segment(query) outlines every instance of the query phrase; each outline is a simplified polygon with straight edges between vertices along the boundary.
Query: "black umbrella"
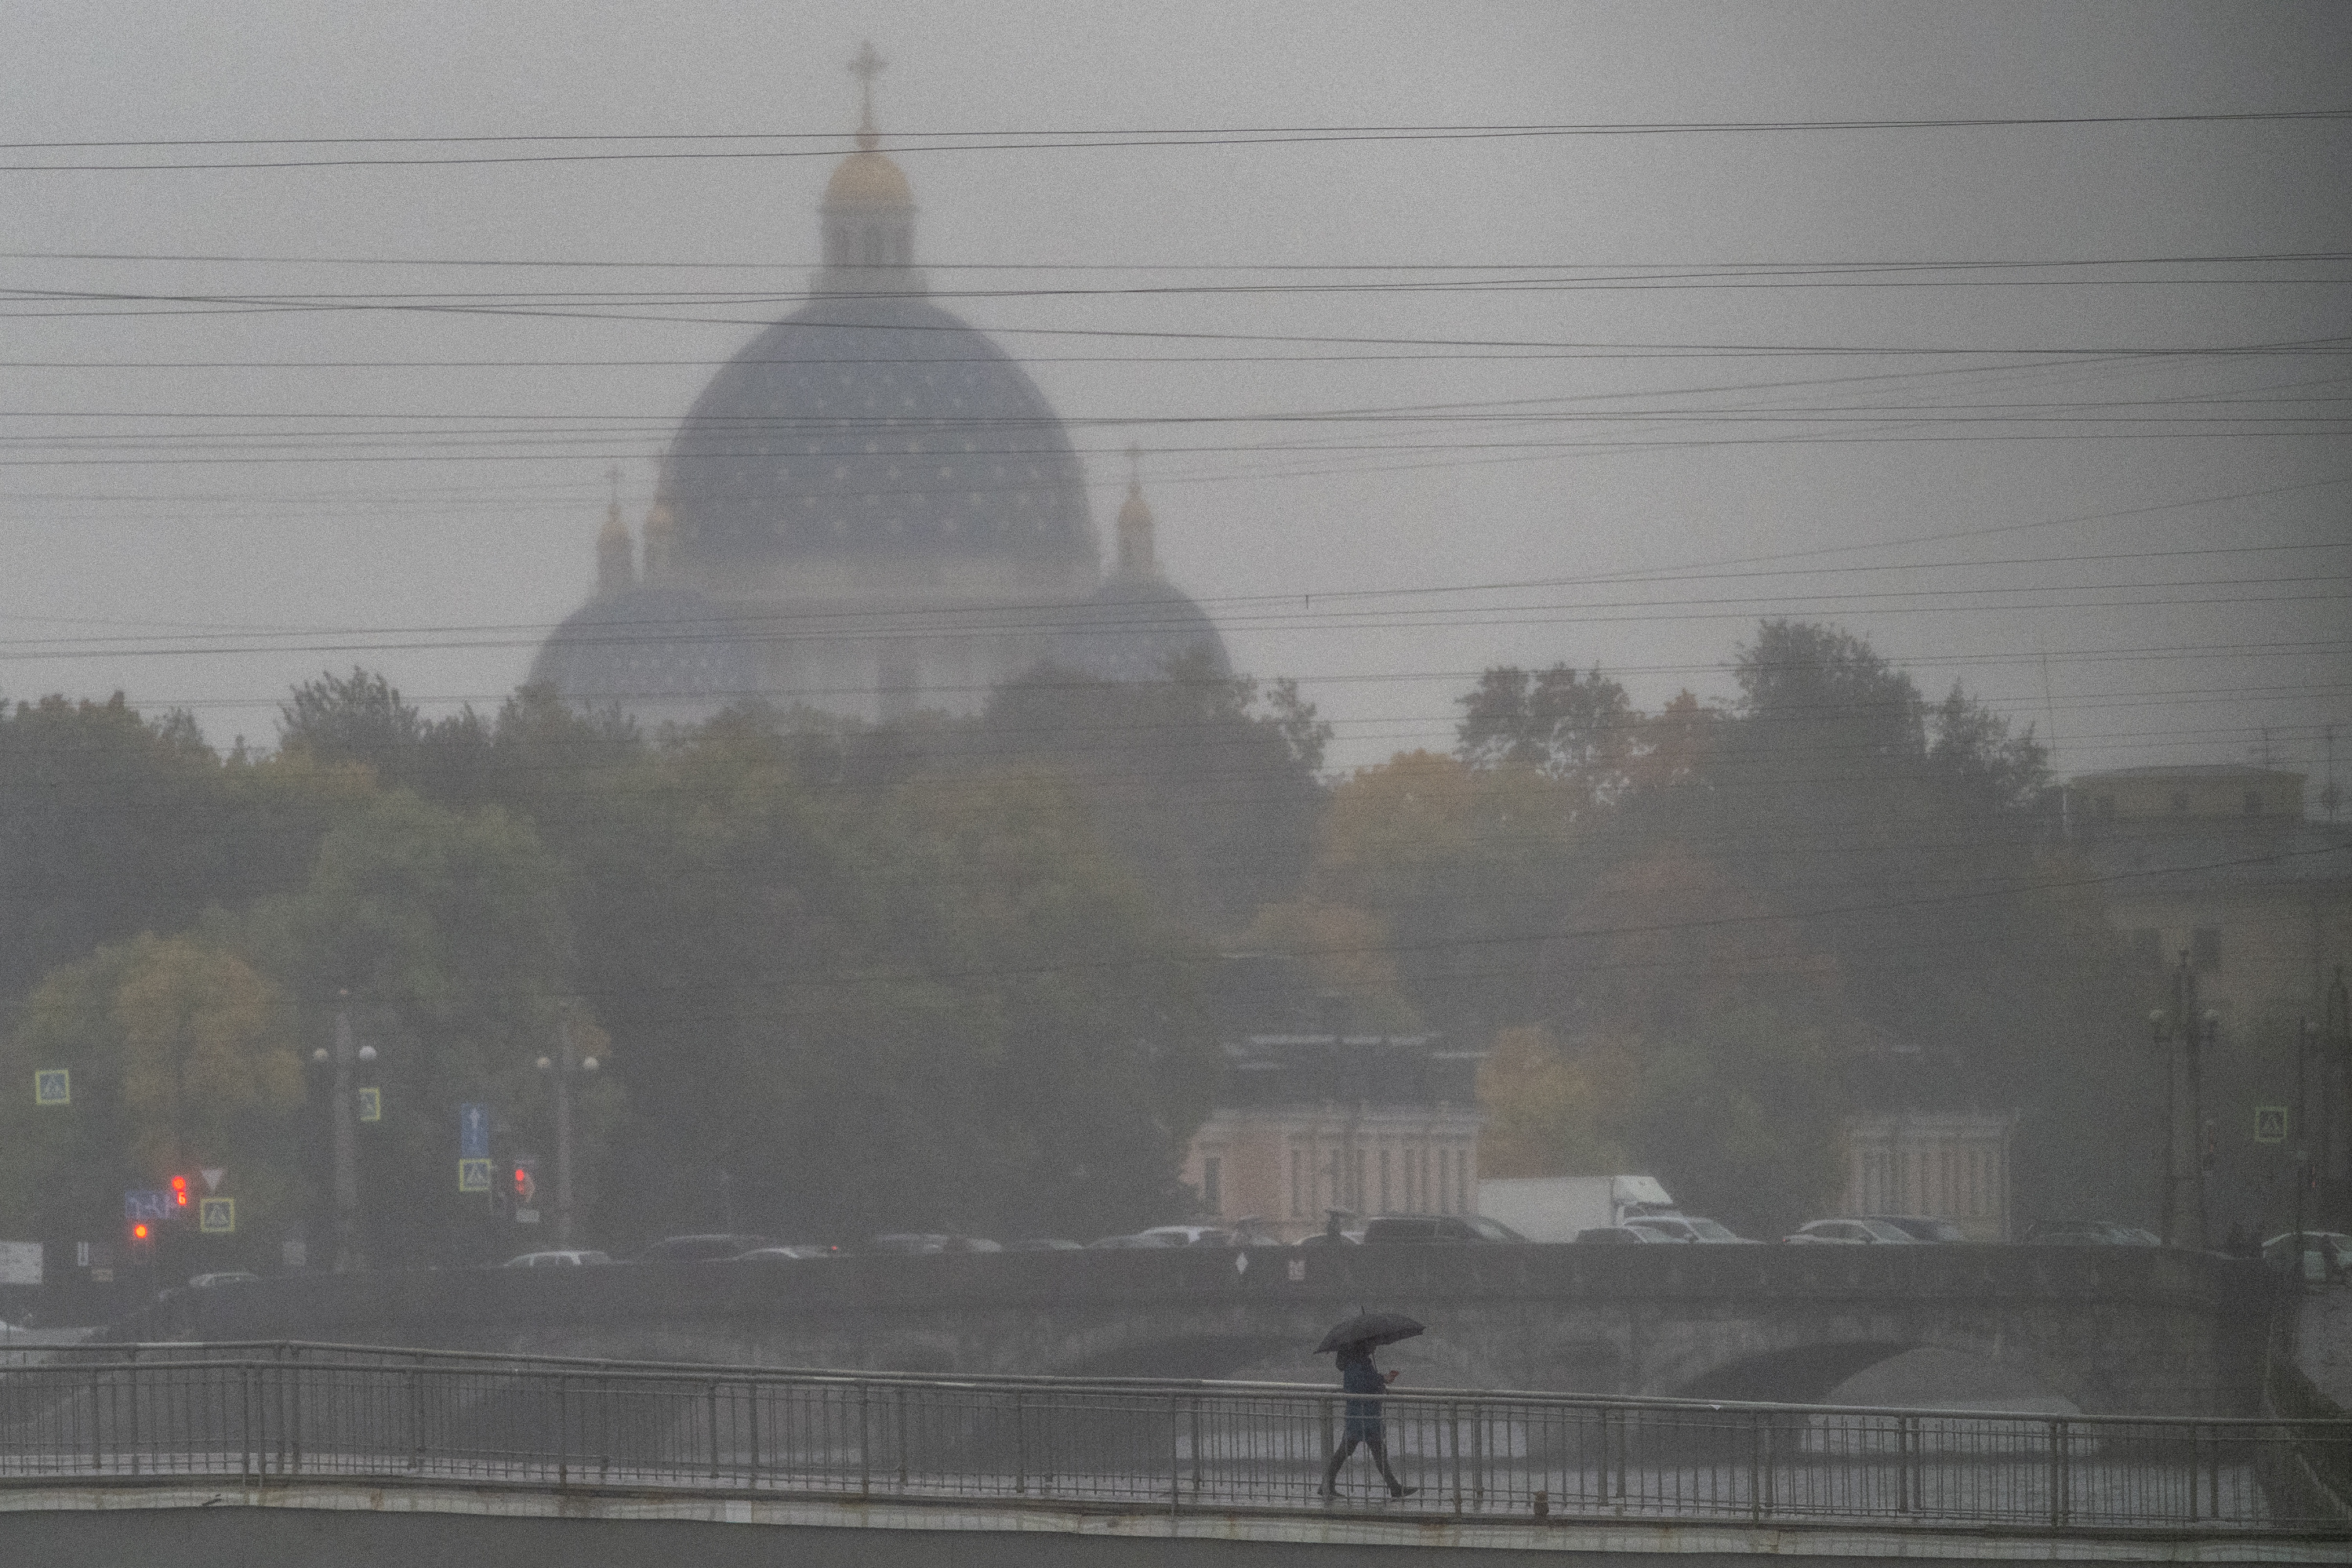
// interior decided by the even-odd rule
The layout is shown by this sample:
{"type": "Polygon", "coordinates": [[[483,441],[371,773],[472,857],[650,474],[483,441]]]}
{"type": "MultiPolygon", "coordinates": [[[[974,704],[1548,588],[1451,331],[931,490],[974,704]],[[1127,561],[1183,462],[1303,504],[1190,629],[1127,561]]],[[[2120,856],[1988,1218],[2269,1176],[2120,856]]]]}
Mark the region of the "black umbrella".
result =
{"type": "Polygon", "coordinates": [[[1361,1312],[1332,1328],[1312,1353],[1320,1354],[1356,1346],[1373,1348],[1421,1335],[1426,1331],[1423,1324],[1395,1311],[1361,1312]]]}

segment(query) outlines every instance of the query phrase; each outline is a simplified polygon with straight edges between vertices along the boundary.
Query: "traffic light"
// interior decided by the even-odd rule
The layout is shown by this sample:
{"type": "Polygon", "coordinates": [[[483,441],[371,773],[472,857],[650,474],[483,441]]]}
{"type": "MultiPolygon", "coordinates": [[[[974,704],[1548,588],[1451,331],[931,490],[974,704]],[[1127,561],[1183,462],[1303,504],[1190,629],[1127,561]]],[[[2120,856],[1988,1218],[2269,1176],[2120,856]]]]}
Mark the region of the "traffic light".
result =
{"type": "Polygon", "coordinates": [[[142,1220],[131,1223],[129,1228],[129,1250],[132,1263],[143,1263],[152,1258],[153,1245],[152,1228],[150,1223],[142,1220]]]}
{"type": "Polygon", "coordinates": [[[169,1180],[174,1208],[184,1209],[190,1205],[188,1177],[174,1174],[169,1180]]]}
{"type": "Polygon", "coordinates": [[[527,1206],[532,1203],[536,1191],[536,1160],[530,1157],[519,1157],[512,1167],[512,1194],[517,1207],[527,1206]]]}

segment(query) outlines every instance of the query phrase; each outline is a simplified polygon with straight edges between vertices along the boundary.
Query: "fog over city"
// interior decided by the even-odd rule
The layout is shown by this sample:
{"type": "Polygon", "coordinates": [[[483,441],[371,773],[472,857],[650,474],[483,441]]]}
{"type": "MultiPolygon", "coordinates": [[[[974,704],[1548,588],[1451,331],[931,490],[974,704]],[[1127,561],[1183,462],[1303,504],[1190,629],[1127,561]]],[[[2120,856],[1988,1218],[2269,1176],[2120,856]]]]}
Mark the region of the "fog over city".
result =
{"type": "Polygon", "coordinates": [[[214,741],[269,744],[287,687],[326,668],[380,668],[430,714],[498,701],[588,588],[611,464],[635,524],[675,425],[713,368],[801,300],[817,257],[816,200],[857,112],[846,60],[869,37],[884,57],[877,120],[914,187],[933,294],[1020,358],[1070,428],[1104,531],[1139,445],[1168,574],[1218,618],[1239,669],[1297,677],[1335,726],[1334,764],[1451,742],[1454,696],[1488,664],[1600,666],[1653,708],[1682,688],[1726,699],[1733,647],[1761,615],[1834,619],[1941,692],[1956,679],[2053,745],[2058,770],[2268,757],[2317,771],[2325,725],[2347,721],[2341,579],[2347,127],[2294,114],[2336,106],[2352,27],[2333,5],[1320,6],[535,5],[344,10],[260,4],[18,7],[6,73],[8,286],[7,696],[126,694],[143,710],[187,707],[214,741]]]}
{"type": "Polygon", "coordinates": [[[1556,1548],[1559,1523],[1607,1520],[1617,1548],[1820,1558],[1814,1526],[1911,1531],[1920,1563],[2084,1540],[2352,1542],[2352,5],[2158,0],[1129,3],[17,0],[0,68],[0,1562],[139,1561],[196,1507],[222,1563],[292,1563],[255,1501],[338,1511],[301,1539],[423,1559],[578,1524],[582,1563],[688,1556],[701,1528],[861,1526],[879,1562],[953,1563],[960,1531],[1120,1531],[1135,1563],[1205,1563],[1234,1543],[1556,1548]]]}

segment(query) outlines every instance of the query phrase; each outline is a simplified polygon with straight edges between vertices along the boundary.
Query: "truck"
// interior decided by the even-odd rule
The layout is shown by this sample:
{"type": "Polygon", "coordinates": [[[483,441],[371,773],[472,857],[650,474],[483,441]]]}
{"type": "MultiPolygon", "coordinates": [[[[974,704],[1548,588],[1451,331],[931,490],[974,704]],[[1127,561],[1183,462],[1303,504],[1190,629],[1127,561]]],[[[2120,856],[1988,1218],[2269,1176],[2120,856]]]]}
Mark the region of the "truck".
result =
{"type": "Polygon", "coordinates": [[[1538,1242],[1571,1242],[1580,1230],[1619,1225],[1642,1215],[1675,1212],[1675,1203],[1656,1178],[1640,1174],[1484,1179],[1477,1184],[1477,1211],[1538,1242]]]}

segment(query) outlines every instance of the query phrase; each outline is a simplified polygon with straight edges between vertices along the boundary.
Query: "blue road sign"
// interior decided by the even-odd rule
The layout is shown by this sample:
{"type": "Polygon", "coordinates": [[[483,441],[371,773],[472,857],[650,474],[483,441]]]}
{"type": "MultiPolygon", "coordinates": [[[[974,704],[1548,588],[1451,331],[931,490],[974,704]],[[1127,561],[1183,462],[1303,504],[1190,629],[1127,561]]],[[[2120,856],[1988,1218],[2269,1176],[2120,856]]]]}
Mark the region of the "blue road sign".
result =
{"type": "Polygon", "coordinates": [[[124,1217],[129,1220],[160,1221],[167,1217],[169,1210],[169,1195],[161,1190],[126,1190],[124,1194],[124,1217]]]}
{"type": "Polygon", "coordinates": [[[459,1106],[460,1158],[487,1160],[489,1156],[489,1121],[487,1105],[478,1103],[464,1103],[459,1106]]]}

